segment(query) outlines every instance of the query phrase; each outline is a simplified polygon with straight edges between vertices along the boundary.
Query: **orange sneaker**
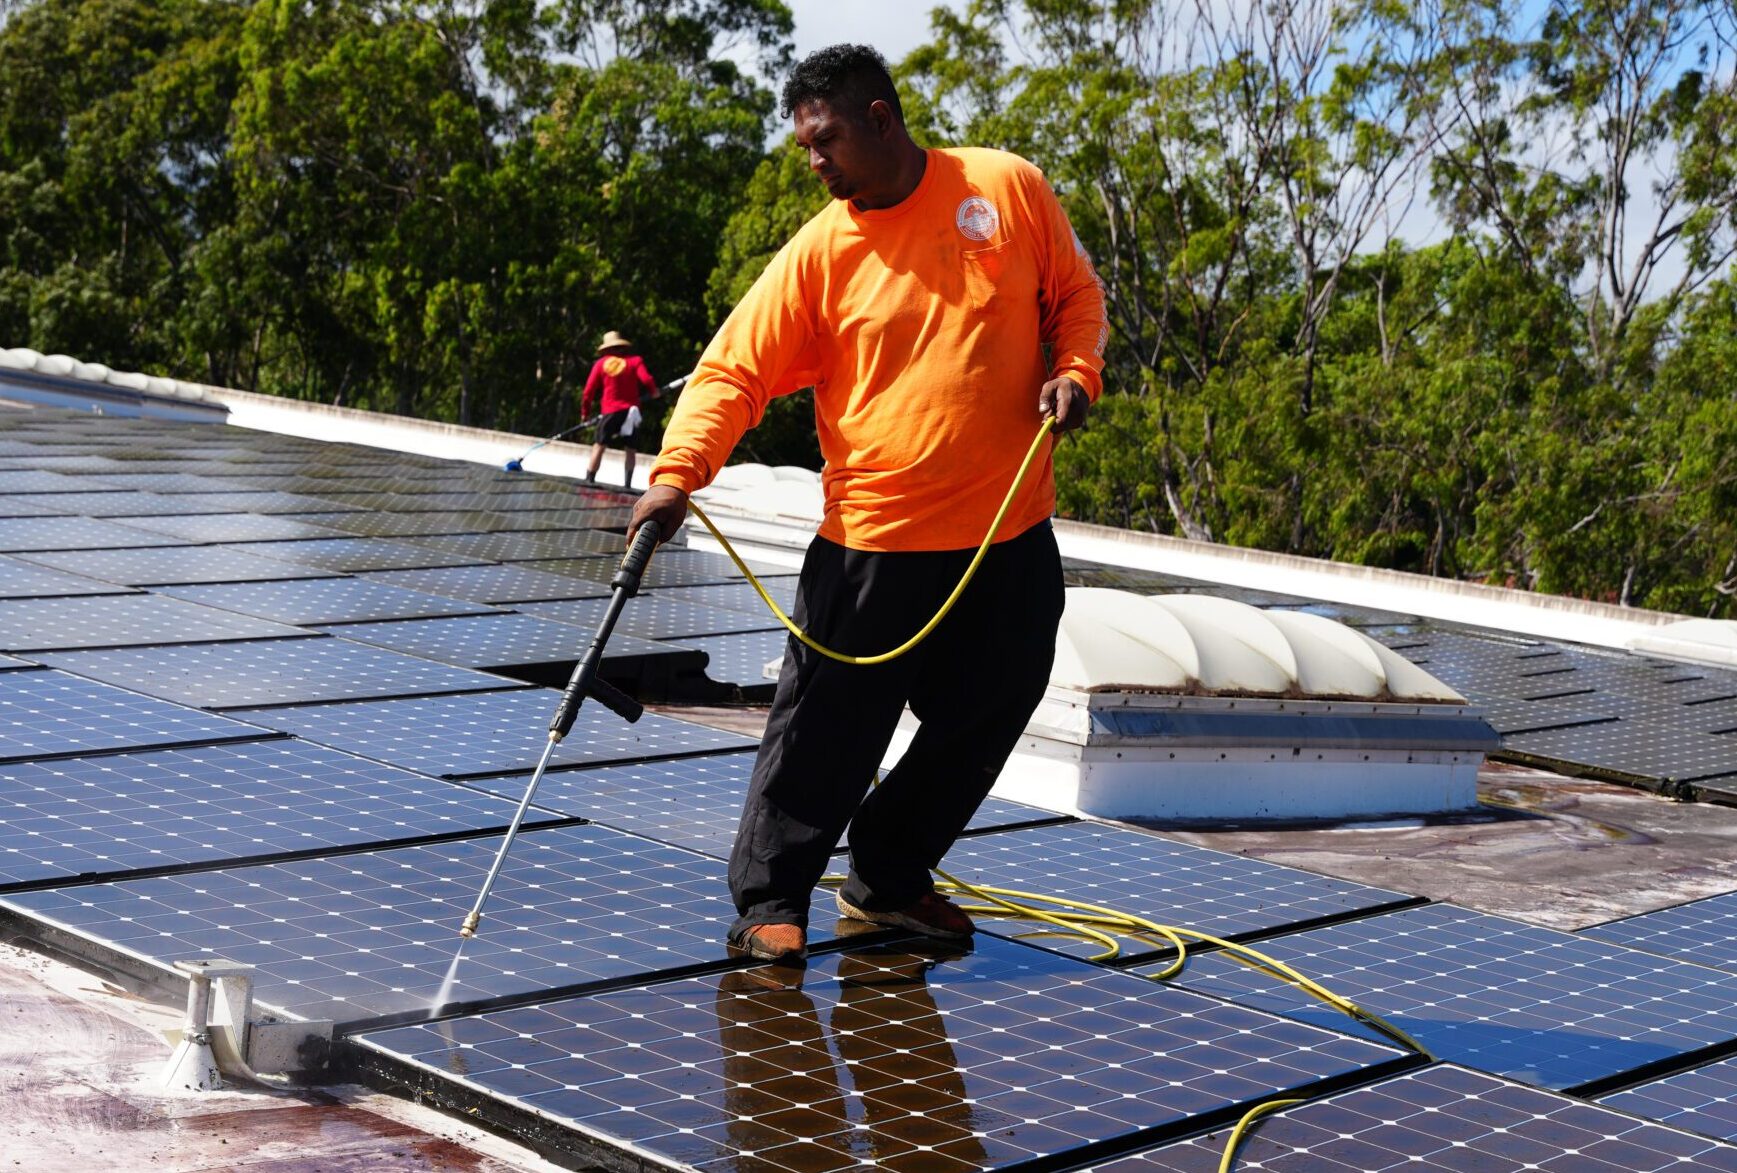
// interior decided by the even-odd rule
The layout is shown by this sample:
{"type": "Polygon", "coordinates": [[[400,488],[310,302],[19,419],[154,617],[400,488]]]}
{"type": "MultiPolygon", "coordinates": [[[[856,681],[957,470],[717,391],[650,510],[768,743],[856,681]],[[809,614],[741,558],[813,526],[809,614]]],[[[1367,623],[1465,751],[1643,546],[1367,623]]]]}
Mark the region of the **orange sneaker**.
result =
{"type": "Polygon", "coordinates": [[[837,905],[840,913],[847,918],[890,927],[901,928],[943,940],[964,940],[974,935],[974,924],[969,916],[941,894],[931,891],[904,909],[885,912],[876,912],[860,909],[838,894],[837,905]]]}

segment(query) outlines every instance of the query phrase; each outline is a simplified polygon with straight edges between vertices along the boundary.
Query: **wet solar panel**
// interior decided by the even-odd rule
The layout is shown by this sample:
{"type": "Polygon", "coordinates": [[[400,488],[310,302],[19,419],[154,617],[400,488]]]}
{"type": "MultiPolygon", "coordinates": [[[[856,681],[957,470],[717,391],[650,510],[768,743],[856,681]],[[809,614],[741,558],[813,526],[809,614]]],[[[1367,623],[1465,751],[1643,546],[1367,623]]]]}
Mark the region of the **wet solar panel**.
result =
{"type": "MultiPolygon", "coordinates": [[[[502,828],[511,820],[514,803],[289,738],[193,748],[136,752],[0,765],[0,885],[25,885],[340,848],[502,828]]],[[[533,808],[526,816],[528,826],[556,817],[533,808]]]]}
{"type": "Polygon", "coordinates": [[[280,515],[241,513],[214,513],[128,518],[124,523],[128,527],[172,536],[186,541],[204,543],[269,541],[275,540],[328,538],[342,535],[330,528],[289,520],[280,515]]]}
{"type": "Polygon", "coordinates": [[[261,737],[261,728],[57,671],[17,671],[0,674],[0,762],[140,747],[195,744],[261,737]]]}
{"type": "MultiPolygon", "coordinates": [[[[522,614],[502,613],[449,618],[416,619],[336,626],[325,629],[335,636],[397,650],[441,663],[477,668],[575,664],[591,643],[592,633],[522,614]]],[[[632,657],[683,655],[685,650],[617,634],[605,645],[604,662],[632,657]]]]}
{"type": "Polygon", "coordinates": [[[146,645],[302,636],[308,633],[297,628],[156,595],[135,593],[105,596],[0,600],[0,650],[25,651],[146,645]]]}
{"type": "Polygon", "coordinates": [[[45,470],[0,470],[0,493],[72,493],[104,488],[89,478],[45,470]]]}
{"type": "Polygon", "coordinates": [[[1394,1050],[1320,1031],[1013,944],[986,940],[970,953],[892,945],[812,958],[806,968],[759,967],[369,1033],[356,1040],[389,1070],[410,1067],[432,1091],[479,1093],[497,1105],[532,1113],[597,1142],[682,1169],[826,1170],[869,1167],[899,1170],[1002,1168],[1148,1132],[1156,1140],[1238,1112],[1254,1103],[1357,1074],[1373,1075],[1403,1061],[1394,1050]]]}
{"type": "Polygon", "coordinates": [[[254,542],[228,547],[245,553],[283,560],[299,565],[318,567],[329,572],[353,572],[435,568],[461,565],[477,561],[405,542],[370,537],[337,537],[324,539],[278,542],[254,542]]]}
{"type": "Polygon", "coordinates": [[[9,501],[21,504],[38,504],[53,514],[111,518],[142,516],[208,514],[215,511],[206,499],[195,500],[188,498],[122,490],[107,492],[88,492],[73,494],[54,493],[13,497],[9,501]]]}
{"type": "MultiPolygon", "coordinates": [[[[1465,1173],[1474,1170],[1550,1173],[1684,1173],[1688,1170],[1737,1171],[1737,1148],[1643,1119],[1618,1111],[1445,1063],[1275,1113],[1265,1118],[1238,1149],[1233,1169],[1250,1173],[1366,1173],[1377,1170],[1407,1170],[1416,1173],[1465,1173]]],[[[1091,1173],[1216,1173],[1226,1145],[1226,1129],[1205,1137],[1090,1166],[1091,1173]]]]}
{"type": "Polygon", "coordinates": [[[97,580],[80,575],[58,571],[0,555],[0,598],[20,598],[110,594],[131,592],[131,588],[97,580]]]}
{"type": "Polygon", "coordinates": [[[766,668],[769,664],[782,658],[790,638],[783,629],[711,636],[683,637],[678,642],[680,646],[703,651],[710,657],[704,673],[709,679],[748,688],[757,688],[768,696],[775,683],[776,667],[769,676],[766,668]]]}
{"type": "Polygon", "coordinates": [[[423,539],[420,544],[486,561],[505,562],[598,555],[620,559],[626,546],[623,535],[605,530],[575,529],[492,533],[475,533],[423,539]]]}
{"type": "MultiPolygon", "coordinates": [[[[684,637],[766,630],[778,628],[777,619],[765,610],[758,614],[673,600],[658,592],[648,592],[637,596],[625,605],[618,620],[617,630],[646,639],[680,639],[684,637]]],[[[595,630],[608,606],[608,599],[521,603],[516,609],[525,614],[595,630]]]]}
{"type": "Polygon", "coordinates": [[[479,512],[390,513],[369,510],[344,513],[313,513],[291,515],[297,520],[324,527],[372,537],[391,537],[488,533],[502,527],[505,520],[497,515],[479,512]]]}
{"type": "MultiPolygon", "coordinates": [[[[1737,1039],[1737,976],[1561,932],[1445,905],[1432,905],[1265,940],[1259,950],[1299,969],[1334,992],[1405,1029],[1436,1057],[1537,1086],[1570,1091],[1737,1039]]],[[[1291,987],[1219,955],[1193,958],[1179,983],[1233,1001],[1348,1030],[1366,1030],[1291,987]]]]}
{"type": "MultiPolygon", "coordinates": [[[[0,902],[93,941],[168,968],[177,960],[214,956],[254,965],[255,1001],[296,1016],[355,1023],[390,1015],[425,1018],[462,943],[456,930],[472,906],[502,841],[498,835],[288,862],[11,894],[0,902]]],[[[726,962],[723,936],[734,914],[721,862],[600,826],[529,829],[517,838],[493,890],[477,936],[464,945],[446,1005],[473,1003],[726,962]]],[[[830,918],[815,926],[823,940],[830,918]]]]}
{"type": "Polygon", "coordinates": [[[502,678],[341,639],[311,636],[299,639],[40,653],[36,658],[55,667],[173,701],[214,709],[462,692],[501,688],[509,683],[502,678]]]}
{"type": "MultiPolygon", "coordinates": [[[[752,751],[547,773],[537,792],[538,806],[590,820],[723,859],[730,855],[756,755],[752,751]]],[[[1053,813],[990,796],[979,808],[968,825],[967,833],[1062,818],[1053,813]]],[[[514,775],[474,781],[471,785],[505,796],[521,796],[530,776],[514,775]]]]}
{"type": "Polygon", "coordinates": [[[1612,1108],[1727,1141],[1737,1141],[1737,1058],[1728,1058],[1645,1083],[1602,1098],[1599,1102],[1612,1108]]]}
{"type": "Polygon", "coordinates": [[[0,552],[14,553],[59,550],[93,550],[129,547],[178,546],[183,544],[182,539],[145,531],[108,521],[76,516],[49,518],[0,518],[0,552]]]}
{"type": "MultiPolygon", "coordinates": [[[[648,590],[685,586],[703,585],[743,580],[733,567],[714,569],[712,564],[665,557],[661,553],[654,556],[643,575],[641,584],[648,590]]],[[[613,575],[619,559],[607,558],[561,559],[523,562],[514,564],[529,569],[596,579],[605,582],[613,575]]],[[[784,568],[765,568],[768,578],[795,577],[780,573],[784,568]]],[[[758,576],[763,567],[750,564],[758,576]]]]}
{"type": "MultiPolygon", "coordinates": [[[[704,606],[737,610],[757,616],[771,614],[751,584],[744,581],[735,583],[667,588],[656,592],[656,597],[665,601],[694,603],[704,606]]],[[[797,578],[786,575],[766,580],[762,584],[787,615],[792,614],[795,606],[797,578]]]]}
{"type": "Polygon", "coordinates": [[[490,613],[490,606],[350,577],[257,583],[174,586],[162,588],[158,593],[283,623],[309,626],[393,619],[490,613]]]}
{"type": "Polygon", "coordinates": [[[1584,936],[1665,956],[1737,972],[1737,893],[1728,893],[1621,919],[1581,930],[1584,936]]]}
{"type": "Polygon", "coordinates": [[[182,545],[150,549],[110,549],[74,552],[50,552],[18,555],[27,561],[122,585],[143,586],[326,577],[328,571],[246,553],[227,547],[182,545]]]}
{"type": "MultiPolygon", "coordinates": [[[[517,691],[245,711],[245,718],[316,742],[425,773],[454,778],[523,771],[535,767],[547,743],[546,730],[560,695],[550,689],[526,689],[517,691]]],[[[550,762],[556,767],[673,757],[746,748],[755,744],[753,739],[649,713],[633,726],[592,701],[581,708],[572,733],[556,747],[550,762]]]]}
{"type": "Polygon", "coordinates": [[[233,510],[268,514],[344,511],[348,507],[317,497],[270,490],[241,490],[182,496],[183,512],[202,513],[233,510]]]}
{"type": "Polygon", "coordinates": [[[605,581],[591,580],[530,570],[518,565],[504,566],[482,565],[429,570],[383,571],[367,575],[370,580],[427,592],[486,603],[499,603],[608,596],[612,592],[605,581]]]}
{"type": "MultiPolygon", "coordinates": [[[[1166,839],[1155,834],[1084,821],[992,833],[959,840],[941,863],[940,868],[966,882],[1010,888],[1110,907],[1168,925],[1175,925],[1231,939],[1262,935],[1278,929],[1366,914],[1415,902],[1413,897],[1279,864],[1166,839]]],[[[1103,951],[1102,943],[1044,936],[1032,938],[1034,944],[1088,957],[1103,951]]],[[[1048,929],[1036,920],[982,920],[982,930],[1016,937],[1048,929]]],[[[1162,939],[1121,938],[1123,961],[1170,949],[1162,939]]]]}

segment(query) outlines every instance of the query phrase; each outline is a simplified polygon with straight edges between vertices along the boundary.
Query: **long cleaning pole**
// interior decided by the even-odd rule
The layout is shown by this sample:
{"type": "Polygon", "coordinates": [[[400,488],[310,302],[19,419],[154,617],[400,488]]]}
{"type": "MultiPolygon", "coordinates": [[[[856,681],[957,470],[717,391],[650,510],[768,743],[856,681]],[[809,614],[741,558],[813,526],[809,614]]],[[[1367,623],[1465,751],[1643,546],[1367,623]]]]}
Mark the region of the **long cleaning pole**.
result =
{"type": "Polygon", "coordinates": [[[570,731],[586,695],[590,694],[632,723],[644,712],[640,705],[597,677],[604,649],[627,599],[636,594],[644,571],[660,535],[656,522],[643,522],[611,582],[613,593],[592,643],[576,666],[549,726],[547,744],[472,909],[459,930],[461,938],[473,937],[480,923],[482,911],[556,747],[570,731]]]}

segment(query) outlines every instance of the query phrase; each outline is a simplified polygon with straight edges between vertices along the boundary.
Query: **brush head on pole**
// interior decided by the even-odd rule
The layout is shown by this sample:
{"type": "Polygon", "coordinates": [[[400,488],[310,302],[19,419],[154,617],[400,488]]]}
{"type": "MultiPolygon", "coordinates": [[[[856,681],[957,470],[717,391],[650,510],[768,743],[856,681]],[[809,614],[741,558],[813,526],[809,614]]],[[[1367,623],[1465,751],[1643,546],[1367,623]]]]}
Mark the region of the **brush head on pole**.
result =
{"type": "Polygon", "coordinates": [[[522,461],[518,458],[514,458],[505,463],[503,467],[504,471],[513,472],[522,471],[522,461]]]}

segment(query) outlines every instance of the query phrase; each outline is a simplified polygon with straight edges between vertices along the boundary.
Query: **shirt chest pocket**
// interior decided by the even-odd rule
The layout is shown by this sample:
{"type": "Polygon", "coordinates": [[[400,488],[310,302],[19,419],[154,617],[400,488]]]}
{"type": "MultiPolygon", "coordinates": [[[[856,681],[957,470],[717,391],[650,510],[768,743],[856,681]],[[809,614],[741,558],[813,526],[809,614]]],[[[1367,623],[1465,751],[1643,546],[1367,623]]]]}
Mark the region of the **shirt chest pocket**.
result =
{"type": "Polygon", "coordinates": [[[1017,296],[1016,255],[1013,241],[1005,241],[995,245],[961,252],[960,261],[964,275],[966,293],[972,305],[979,310],[997,310],[1012,303],[1017,296]]]}

